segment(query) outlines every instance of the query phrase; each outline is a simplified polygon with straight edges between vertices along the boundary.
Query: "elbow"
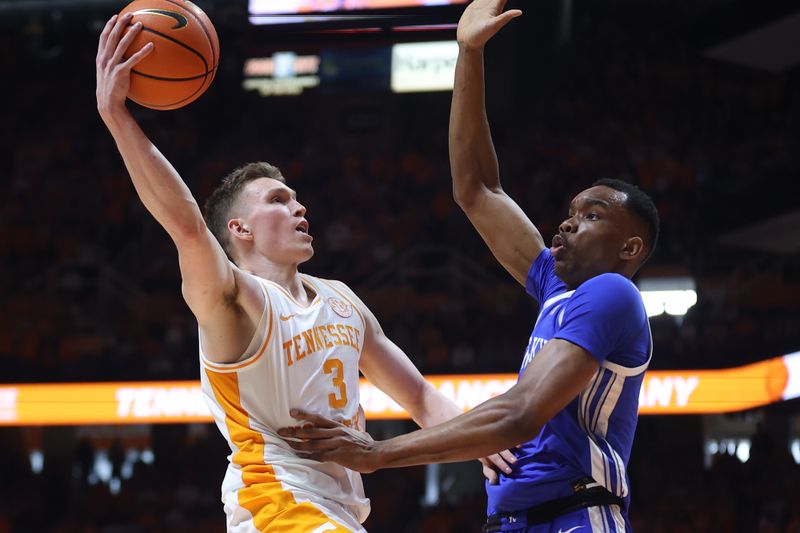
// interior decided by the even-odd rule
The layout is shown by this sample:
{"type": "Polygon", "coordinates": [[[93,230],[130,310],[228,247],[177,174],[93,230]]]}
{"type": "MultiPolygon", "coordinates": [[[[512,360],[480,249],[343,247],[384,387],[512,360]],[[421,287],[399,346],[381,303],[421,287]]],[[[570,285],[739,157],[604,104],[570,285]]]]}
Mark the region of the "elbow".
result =
{"type": "Polygon", "coordinates": [[[503,194],[502,189],[499,184],[489,185],[481,179],[477,174],[463,179],[453,179],[453,197],[456,202],[466,213],[478,207],[482,201],[492,195],[503,194]]]}
{"type": "Polygon", "coordinates": [[[171,228],[169,232],[176,242],[193,242],[205,238],[207,233],[208,229],[202,217],[188,217],[190,218],[174,220],[170,227],[171,228]]]}
{"type": "Polygon", "coordinates": [[[473,182],[461,183],[455,179],[453,181],[453,198],[457,205],[465,211],[469,211],[476,203],[482,191],[485,187],[481,184],[473,182]]]}
{"type": "Polygon", "coordinates": [[[509,435],[513,435],[514,440],[517,444],[532,440],[541,431],[542,425],[535,416],[529,414],[522,410],[516,410],[514,414],[509,417],[507,430],[509,435]]]}

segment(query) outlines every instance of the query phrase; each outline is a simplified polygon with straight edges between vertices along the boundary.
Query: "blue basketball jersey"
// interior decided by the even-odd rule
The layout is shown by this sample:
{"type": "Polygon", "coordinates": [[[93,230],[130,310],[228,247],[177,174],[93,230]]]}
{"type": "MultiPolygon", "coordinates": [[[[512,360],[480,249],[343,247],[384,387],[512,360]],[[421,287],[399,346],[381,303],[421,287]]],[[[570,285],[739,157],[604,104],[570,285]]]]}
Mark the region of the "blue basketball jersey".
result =
{"type": "Polygon", "coordinates": [[[549,339],[560,338],[582,347],[596,358],[601,367],[578,397],[543,426],[538,435],[515,450],[518,461],[511,475],[501,475],[497,485],[486,484],[488,499],[488,514],[523,510],[544,502],[572,494],[572,482],[588,476],[625,501],[625,510],[629,501],[629,483],[626,469],[637,423],[640,388],[652,353],[652,342],[648,320],[640,293],[630,280],[618,274],[606,273],[590,279],[569,292],[554,271],[554,258],[546,248],[534,262],[527,277],[526,291],[540,303],[539,314],[523,359],[520,375],[549,339]]]}

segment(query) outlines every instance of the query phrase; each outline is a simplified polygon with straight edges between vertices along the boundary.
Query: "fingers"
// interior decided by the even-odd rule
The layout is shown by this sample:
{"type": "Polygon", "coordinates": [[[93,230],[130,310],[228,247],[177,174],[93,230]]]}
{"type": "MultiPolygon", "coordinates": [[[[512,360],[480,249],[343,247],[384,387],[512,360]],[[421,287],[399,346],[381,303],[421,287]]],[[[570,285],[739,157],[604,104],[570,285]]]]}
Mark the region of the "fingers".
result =
{"type": "Polygon", "coordinates": [[[328,461],[326,452],[309,452],[305,453],[301,452],[297,452],[304,458],[320,462],[324,462],[328,461]]]}
{"type": "Polygon", "coordinates": [[[512,9],[514,10],[509,10],[502,13],[495,18],[493,22],[496,31],[499,31],[501,29],[513,19],[517,17],[522,15],[522,11],[518,9],[512,9]]]}
{"type": "Polygon", "coordinates": [[[151,53],[154,47],[153,42],[148,42],[138,51],[121,64],[121,67],[128,70],[133,68],[137,64],[145,57],[151,53]]]}
{"type": "Polygon", "coordinates": [[[125,29],[129,27],[129,24],[132,18],[132,13],[127,13],[121,17],[118,17],[110,33],[106,42],[106,49],[115,50],[125,29]]]}
{"type": "Polygon", "coordinates": [[[490,485],[495,485],[499,483],[499,478],[496,471],[492,468],[484,464],[482,465],[483,473],[484,477],[489,481],[490,485]]]}
{"type": "Polygon", "coordinates": [[[487,460],[498,469],[507,475],[512,473],[512,469],[503,458],[498,454],[494,454],[487,457],[487,460]]]}
{"type": "Polygon", "coordinates": [[[112,65],[116,65],[122,63],[125,52],[127,51],[131,43],[141,30],[142,26],[141,22],[137,22],[129,27],[123,36],[120,40],[117,45],[111,60],[112,65]]]}
{"type": "Polygon", "coordinates": [[[98,58],[100,57],[101,53],[104,49],[110,33],[118,17],[117,13],[108,20],[104,27],[102,31],[99,39],[98,50],[98,58]]]}
{"type": "Polygon", "coordinates": [[[314,426],[300,426],[296,427],[282,428],[278,430],[278,434],[283,437],[303,439],[328,439],[341,434],[338,428],[322,428],[314,426]]]}
{"type": "Polygon", "coordinates": [[[303,449],[302,447],[296,446],[302,444],[298,442],[287,441],[292,447],[297,454],[298,457],[323,462],[332,460],[329,457],[336,451],[332,449],[328,450],[319,450],[303,449]]]}
{"type": "Polygon", "coordinates": [[[335,428],[342,427],[342,424],[319,415],[307,412],[297,409],[292,409],[289,414],[294,418],[310,422],[315,426],[322,428],[335,428]]]}
{"type": "Polygon", "coordinates": [[[115,16],[111,18],[102,32],[98,49],[97,61],[100,66],[105,66],[115,53],[118,47],[122,33],[128,28],[133,14],[127,13],[121,17],[115,16]]]}
{"type": "Polygon", "coordinates": [[[340,444],[337,439],[319,439],[315,440],[285,441],[295,450],[302,453],[327,451],[330,450],[334,450],[340,447],[340,444]]]}
{"type": "Polygon", "coordinates": [[[517,459],[515,455],[509,450],[504,450],[498,453],[504,459],[507,464],[512,465],[516,463],[517,459]]]}

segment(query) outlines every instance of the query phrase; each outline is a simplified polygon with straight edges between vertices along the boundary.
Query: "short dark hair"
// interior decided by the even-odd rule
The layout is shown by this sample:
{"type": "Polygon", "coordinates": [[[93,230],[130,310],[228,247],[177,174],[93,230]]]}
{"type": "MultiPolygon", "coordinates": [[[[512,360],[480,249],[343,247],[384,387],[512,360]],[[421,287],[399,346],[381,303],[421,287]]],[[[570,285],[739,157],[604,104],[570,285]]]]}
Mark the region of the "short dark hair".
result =
{"type": "Polygon", "coordinates": [[[646,232],[644,239],[647,250],[647,254],[642,262],[642,264],[648,260],[652,255],[656,247],[660,231],[660,218],[656,207],[652,199],[636,185],[621,180],[609,178],[603,178],[594,182],[592,186],[605,186],[626,194],[627,198],[625,206],[638,218],[644,223],[646,232]]]}
{"type": "Polygon", "coordinates": [[[266,162],[252,162],[239,167],[223,178],[221,182],[204,204],[204,218],[208,227],[230,259],[233,260],[233,251],[227,226],[230,216],[230,212],[242,189],[249,182],[261,178],[271,178],[286,184],[285,179],[278,168],[266,162]]]}

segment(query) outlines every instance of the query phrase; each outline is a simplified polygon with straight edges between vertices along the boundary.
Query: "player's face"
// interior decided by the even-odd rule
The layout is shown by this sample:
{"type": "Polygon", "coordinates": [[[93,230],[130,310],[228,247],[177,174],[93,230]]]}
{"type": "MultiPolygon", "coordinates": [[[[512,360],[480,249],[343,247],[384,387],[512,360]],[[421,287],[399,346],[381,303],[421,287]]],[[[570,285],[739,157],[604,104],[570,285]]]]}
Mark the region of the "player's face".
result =
{"type": "Polygon", "coordinates": [[[625,205],[627,194],[605,186],[597,186],[582,191],[571,201],[568,218],[559,226],[559,232],[553,239],[551,250],[555,263],[555,273],[570,288],[574,288],[592,277],[609,272],[621,272],[625,262],[621,256],[628,239],[633,233],[634,219],[625,205]]]}
{"type": "Polygon", "coordinates": [[[309,233],[309,224],[305,218],[306,208],[297,201],[295,192],[283,183],[272,178],[259,178],[246,184],[242,195],[247,215],[243,218],[250,228],[255,242],[256,249],[269,259],[284,264],[299,264],[311,258],[314,252],[312,244],[313,238],[309,233]]]}

